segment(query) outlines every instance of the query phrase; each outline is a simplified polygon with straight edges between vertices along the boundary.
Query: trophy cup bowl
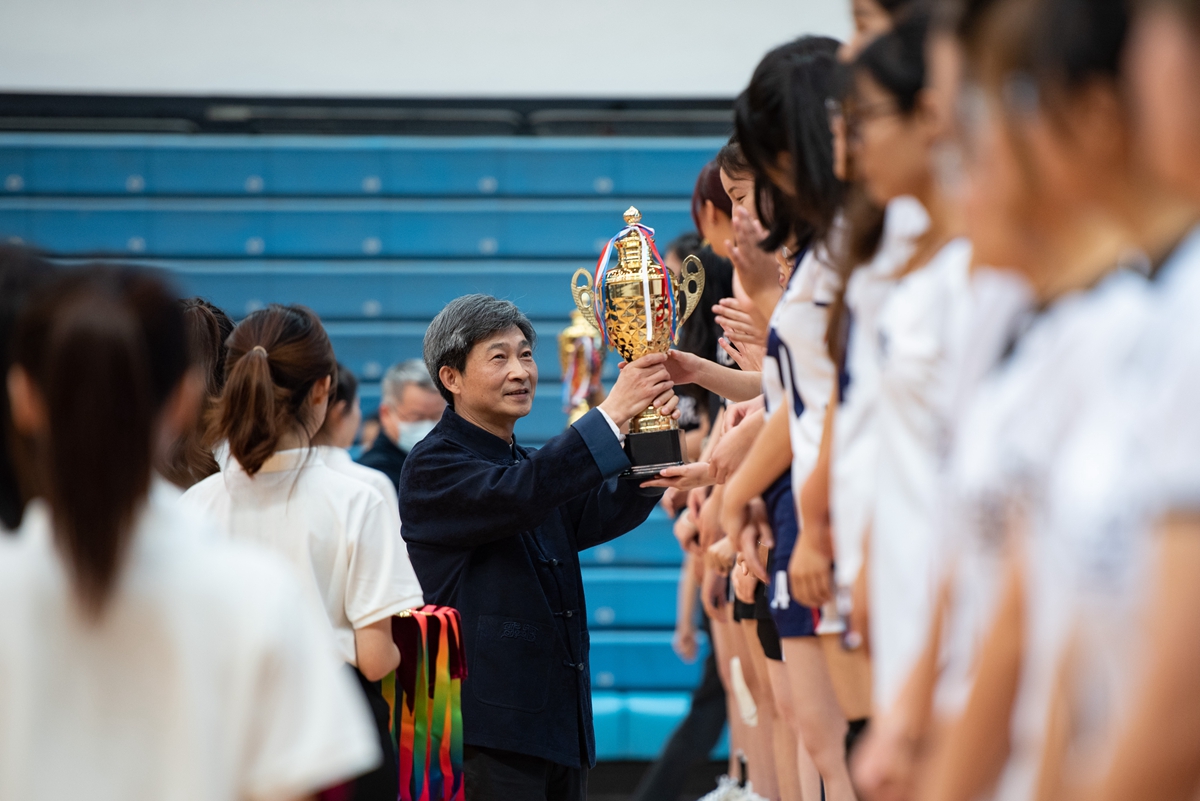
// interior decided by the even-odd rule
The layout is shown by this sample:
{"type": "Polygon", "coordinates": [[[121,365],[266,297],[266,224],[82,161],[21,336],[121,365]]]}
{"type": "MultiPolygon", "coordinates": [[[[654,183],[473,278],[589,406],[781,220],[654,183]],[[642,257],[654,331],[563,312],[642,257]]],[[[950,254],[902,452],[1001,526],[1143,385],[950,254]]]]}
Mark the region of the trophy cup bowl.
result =
{"type": "MultiPolygon", "coordinates": [[[[579,311],[602,332],[605,342],[629,362],[649,353],[667,353],[677,341],[679,329],[698,305],[704,288],[704,271],[699,259],[693,255],[686,257],[680,276],[675,277],[658,256],[653,239],[653,230],[640,225],[641,214],[632,207],[624,213],[626,228],[611,240],[600,260],[595,281],[587,269],[579,269],[572,278],[572,293],[579,311]],[[615,246],[618,253],[617,267],[606,269],[611,249],[615,246]]],[[[673,418],[660,414],[652,405],[631,420],[624,447],[632,466],[621,477],[643,482],[657,475],[665,468],[686,463],[686,453],[682,434],[673,418]]]]}

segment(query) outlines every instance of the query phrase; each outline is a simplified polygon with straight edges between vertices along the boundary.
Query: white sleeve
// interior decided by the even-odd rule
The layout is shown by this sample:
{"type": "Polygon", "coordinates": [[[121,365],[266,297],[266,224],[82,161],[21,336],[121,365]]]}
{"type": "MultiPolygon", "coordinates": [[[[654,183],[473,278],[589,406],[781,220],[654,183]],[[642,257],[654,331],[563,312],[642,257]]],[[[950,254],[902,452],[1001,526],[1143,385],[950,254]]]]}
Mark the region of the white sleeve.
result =
{"type": "Polygon", "coordinates": [[[376,491],[372,490],[356,536],[352,538],[345,597],[346,616],[353,628],[358,629],[403,611],[424,605],[423,593],[408,556],[406,545],[402,539],[400,517],[376,491]]]}
{"type": "Polygon", "coordinates": [[[1200,512],[1200,416],[1197,412],[1200,407],[1200,342],[1183,345],[1178,349],[1184,352],[1172,362],[1166,373],[1170,377],[1156,390],[1159,401],[1145,416],[1146,436],[1142,449],[1151,467],[1150,486],[1154,505],[1159,512],[1200,512]]]}
{"type": "Polygon", "coordinates": [[[266,645],[256,662],[256,684],[250,734],[239,796],[260,801],[306,796],[374,769],[382,760],[373,719],[361,690],[352,676],[350,667],[337,659],[329,645],[327,624],[315,616],[292,575],[281,568],[264,628],[266,645]]]}
{"type": "Polygon", "coordinates": [[[619,428],[608,414],[602,408],[596,407],[616,437],[619,443],[623,444],[626,436],[621,432],[619,428]]]}

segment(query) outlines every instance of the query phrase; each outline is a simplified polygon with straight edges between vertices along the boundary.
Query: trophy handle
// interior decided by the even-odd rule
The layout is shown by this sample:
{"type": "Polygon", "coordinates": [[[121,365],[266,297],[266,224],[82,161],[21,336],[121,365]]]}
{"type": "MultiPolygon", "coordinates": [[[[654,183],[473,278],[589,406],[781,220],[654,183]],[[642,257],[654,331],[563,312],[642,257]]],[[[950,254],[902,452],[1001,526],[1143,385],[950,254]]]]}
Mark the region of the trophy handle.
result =
{"type": "Polygon", "coordinates": [[[598,331],[602,328],[596,315],[595,304],[595,291],[591,274],[586,268],[579,268],[572,278],[571,289],[574,300],[578,309],[586,321],[598,331]],[[586,282],[580,286],[578,280],[581,274],[586,282]]]}
{"type": "Polygon", "coordinates": [[[686,299],[686,304],[679,322],[680,328],[696,309],[701,299],[705,284],[705,275],[702,263],[695,255],[689,255],[684,260],[679,282],[686,299]]]}

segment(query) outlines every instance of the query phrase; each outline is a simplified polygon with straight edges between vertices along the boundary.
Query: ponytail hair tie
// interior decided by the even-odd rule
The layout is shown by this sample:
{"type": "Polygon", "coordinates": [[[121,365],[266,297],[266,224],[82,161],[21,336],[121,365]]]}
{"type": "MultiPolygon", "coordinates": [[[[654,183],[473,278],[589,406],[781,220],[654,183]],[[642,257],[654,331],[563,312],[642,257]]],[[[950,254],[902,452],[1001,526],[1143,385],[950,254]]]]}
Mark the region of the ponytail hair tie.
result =
{"type": "Polygon", "coordinates": [[[251,352],[260,352],[264,357],[268,357],[268,353],[264,346],[259,345],[255,345],[251,350],[251,352]]]}

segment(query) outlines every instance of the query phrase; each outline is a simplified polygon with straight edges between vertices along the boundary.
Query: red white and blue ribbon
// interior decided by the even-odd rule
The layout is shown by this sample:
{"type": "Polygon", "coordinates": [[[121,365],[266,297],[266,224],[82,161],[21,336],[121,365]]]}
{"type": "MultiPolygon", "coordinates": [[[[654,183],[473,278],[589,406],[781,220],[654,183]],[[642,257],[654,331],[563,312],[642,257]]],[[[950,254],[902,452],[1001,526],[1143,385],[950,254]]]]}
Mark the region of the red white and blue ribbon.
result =
{"type": "Polygon", "coordinates": [[[606,243],[597,262],[594,284],[595,288],[593,302],[597,319],[600,323],[602,337],[606,346],[612,346],[604,316],[604,289],[608,265],[617,240],[631,233],[637,233],[642,240],[643,270],[642,276],[644,301],[645,305],[647,341],[653,341],[654,314],[649,285],[652,269],[657,273],[656,277],[663,281],[663,293],[666,297],[670,319],[670,341],[674,342],[677,334],[678,320],[675,297],[672,290],[669,272],[654,243],[654,229],[635,222],[621,230],[606,243]],[[648,257],[653,254],[653,261],[648,257]]]}

